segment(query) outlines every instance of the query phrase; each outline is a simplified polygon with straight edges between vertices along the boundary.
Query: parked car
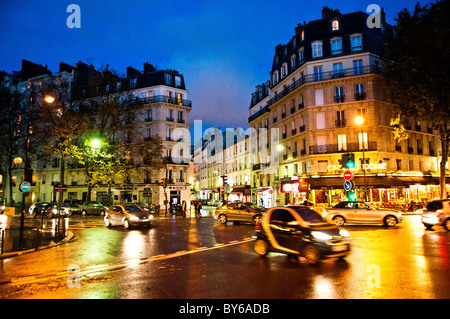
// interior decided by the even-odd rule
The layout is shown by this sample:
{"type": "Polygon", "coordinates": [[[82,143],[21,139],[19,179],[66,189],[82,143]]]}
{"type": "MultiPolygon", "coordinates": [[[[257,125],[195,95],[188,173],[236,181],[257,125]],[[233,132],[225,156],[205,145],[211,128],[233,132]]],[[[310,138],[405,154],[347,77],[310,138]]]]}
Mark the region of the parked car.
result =
{"type": "Polygon", "coordinates": [[[349,253],[350,249],[349,233],[345,229],[341,229],[325,220],[320,214],[305,206],[292,205],[290,206],[268,208],[261,220],[261,226],[256,228],[257,232],[254,249],[257,254],[264,256],[271,251],[278,252],[290,255],[304,258],[308,263],[314,264],[325,258],[337,257],[344,258],[349,253]]]}
{"type": "Polygon", "coordinates": [[[151,222],[154,216],[147,211],[143,210],[140,206],[132,204],[122,204],[120,205],[114,205],[108,208],[105,215],[104,219],[106,227],[110,227],[113,225],[121,225],[127,229],[133,226],[151,226],[151,222]]]}
{"type": "Polygon", "coordinates": [[[346,223],[366,223],[383,224],[389,227],[393,227],[397,224],[402,222],[403,218],[402,211],[385,209],[377,209],[361,201],[343,201],[331,208],[327,208],[322,216],[327,219],[333,221],[338,226],[342,226],[346,223]]]}
{"type": "Polygon", "coordinates": [[[433,226],[440,225],[444,227],[448,231],[450,231],[450,198],[445,200],[438,200],[432,201],[428,203],[422,214],[421,220],[423,224],[427,229],[431,229],[433,226]]]}
{"type": "Polygon", "coordinates": [[[261,218],[262,214],[267,210],[264,207],[251,203],[235,202],[233,203],[229,203],[220,207],[216,209],[214,213],[214,217],[219,220],[220,223],[225,224],[229,221],[237,221],[258,222],[261,218]]]}
{"type": "Polygon", "coordinates": [[[84,202],[81,208],[81,212],[83,216],[87,214],[98,214],[102,216],[104,216],[107,209],[107,207],[97,201],[88,201],[84,202]]]}

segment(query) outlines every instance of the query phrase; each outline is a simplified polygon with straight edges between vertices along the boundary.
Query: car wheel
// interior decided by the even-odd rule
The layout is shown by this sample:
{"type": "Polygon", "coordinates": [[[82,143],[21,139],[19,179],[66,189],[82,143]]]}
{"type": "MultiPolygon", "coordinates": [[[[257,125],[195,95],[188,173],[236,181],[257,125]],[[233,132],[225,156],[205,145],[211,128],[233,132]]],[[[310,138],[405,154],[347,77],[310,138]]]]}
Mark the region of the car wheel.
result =
{"type": "Polygon", "coordinates": [[[424,226],[425,226],[427,230],[431,230],[433,226],[433,225],[428,224],[424,224],[424,226]]]}
{"type": "Polygon", "coordinates": [[[305,258],[307,263],[310,264],[314,265],[318,263],[320,260],[320,251],[313,245],[310,244],[306,246],[303,253],[303,257],[305,258]]]}
{"type": "Polygon", "coordinates": [[[87,211],[86,210],[82,210],[81,214],[83,215],[81,216],[85,216],[87,213],[87,211]]]}
{"type": "Polygon", "coordinates": [[[125,229],[129,229],[130,227],[129,221],[126,219],[123,221],[123,225],[125,229]]]}
{"type": "Polygon", "coordinates": [[[345,223],[345,219],[341,216],[335,216],[333,219],[334,222],[336,226],[343,226],[345,223]]]}
{"type": "Polygon", "coordinates": [[[261,221],[261,215],[255,215],[253,218],[253,222],[256,223],[260,223],[261,221]]]}
{"type": "Polygon", "coordinates": [[[106,228],[107,227],[111,227],[112,223],[111,225],[111,221],[109,217],[107,216],[105,216],[104,220],[106,228]]]}
{"type": "Polygon", "coordinates": [[[444,221],[443,227],[448,231],[450,231],[450,219],[448,219],[444,221]]]}
{"type": "Polygon", "coordinates": [[[218,217],[219,222],[223,224],[226,224],[227,222],[227,216],[224,214],[220,214],[218,217]]]}
{"type": "Polygon", "coordinates": [[[394,216],[390,215],[389,215],[384,218],[384,225],[389,227],[393,227],[397,224],[397,220],[394,216]]]}
{"type": "Polygon", "coordinates": [[[258,239],[255,241],[254,248],[255,251],[258,255],[263,256],[267,255],[269,248],[267,241],[263,239],[258,239]]]}

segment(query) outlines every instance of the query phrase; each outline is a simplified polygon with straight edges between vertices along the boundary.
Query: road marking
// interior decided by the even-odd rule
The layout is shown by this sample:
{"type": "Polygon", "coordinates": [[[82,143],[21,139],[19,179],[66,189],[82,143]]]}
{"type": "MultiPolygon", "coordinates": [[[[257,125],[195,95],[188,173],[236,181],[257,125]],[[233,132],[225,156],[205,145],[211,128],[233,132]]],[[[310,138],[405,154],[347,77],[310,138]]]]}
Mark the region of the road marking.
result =
{"type": "MultiPolygon", "coordinates": [[[[89,266],[77,272],[77,276],[82,277],[91,277],[98,276],[107,272],[129,268],[133,268],[140,265],[158,261],[170,259],[192,254],[241,244],[256,240],[252,238],[245,238],[241,240],[235,240],[228,243],[220,243],[210,247],[201,247],[191,250],[184,250],[175,252],[168,254],[163,254],[152,256],[146,258],[130,259],[111,265],[106,264],[89,266]]],[[[65,278],[72,274],[66,271],[62,271],[54,274],[53,275],[49,274],[15,278],[13,278],[9,281],[0,283],[0,284],[11,284],[16,286],[35,283],[60,278],[65,278]]]]}

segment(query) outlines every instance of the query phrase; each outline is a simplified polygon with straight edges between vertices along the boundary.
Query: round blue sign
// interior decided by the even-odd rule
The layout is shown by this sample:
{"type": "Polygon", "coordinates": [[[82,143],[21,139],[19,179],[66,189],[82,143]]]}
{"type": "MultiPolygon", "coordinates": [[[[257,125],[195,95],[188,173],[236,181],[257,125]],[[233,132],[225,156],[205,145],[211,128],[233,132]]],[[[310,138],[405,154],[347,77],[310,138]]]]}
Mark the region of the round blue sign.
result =
{"type": "Polygon", "coordinates": [[[23,182],[19,185],[19,190],[22,192],[26,192],[30,191],[31,187],[31,184],[28,182],[25,181],[23,182]]]}
{"type": "Polygon", "coordinates": [[[345,181],[343,185],[344,189],[344,190],[349,191],[352,189],[352,183],[349,179],[348,181],[345,181]]]}

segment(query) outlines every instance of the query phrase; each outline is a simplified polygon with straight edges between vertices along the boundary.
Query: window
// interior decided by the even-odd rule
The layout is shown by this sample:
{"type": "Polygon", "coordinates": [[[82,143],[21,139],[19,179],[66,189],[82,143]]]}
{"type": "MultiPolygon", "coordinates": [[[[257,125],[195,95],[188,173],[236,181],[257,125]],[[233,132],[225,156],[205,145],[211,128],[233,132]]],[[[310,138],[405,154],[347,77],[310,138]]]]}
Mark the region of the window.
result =
{"type": "Polygon", "coordinates": [[[277,209],[272,212],[270,220],[273,221],[283,222],[287,223],[291,221],[295,221],[295,217],[288,211],[284,209],[277,209]]]}
{"type": "Polygon", "coordinates": [[[333,39],[329,42],[331,42],[331,53],[332,55],[341,54],[342,52],[342,39],[340,38],[335,38],[337,39],[333,39]]]}
{"type": "Polygon", "coordinates": [[[356,35],[354,35],[350,36],[351,46],[351,52],[358,51],[362,50],[362,35],[358,34],[356,35]]]}
{"type": "Polygon", "coordinates": [[[278,82],[278,71],[275,71],[272,78],[273,85],[277,84],[278,82]]]}
{"type": "Polygon", "coordinates": [[[363,61],[361,60],[354,60],[353,63],[354,75],[362,75],[363,73],[363,61]]]}
{"type": "Polygon", "coordinates": [[[283,78],[287,76],[287,63],[284,63],[281,68],[281,78],[283,78]]]}
{"type": "Polygon", "coordinates": [[[343,103],[345,99],[344,91],[344,87],[335,87],[335,103],[343,103]]]}
{"type": "Polygon", "coordinates": [[[181,87],[181,77],[179,76],[175,76],[175,87],[181,87]]]}
{"type": "Polygon", "coordinates": [[[322,45],[322,41],[314,41],[312,44],[312,57],[315,58],[321,57],[323,56],[322,45]]]}
{"type": "Polygon", "coordinates": [[[305,39],[305,32],[303,29],[301,32],[301,40],[304,41],[305,39]]]}
{"type": "Polygon", "coordinates": [[[130,87],[131,89],[135,89],[136,87],[137,82],[137,78],[134,78],[130,79],[130,87]]]}
{"type": "Polygon", "coordinates": [[[356,84],[355,87],[355,100],[362,100],[366,97],[365,96],[364,84],[356,84]]]}
{"type": "Polygon", "coordinates": [[[302,48],[304,47],[300,48],[299,53],[299,62],[300,64],[304,62],[305,60],[304,52],[304,48],[302,48]]]}
{"type": "Polygon", "coordinates": [[[177,93],[177,104],[179,105],[183,105],[183,97],[182,93],[177,93]]]}
{"type": "Polygon", "coordinates": [[[167,85],[172,85],[172,74],[166,73],[164,73],[164,83],[167,85]]]}
{"type": "Polygon", "coordinates": [[[345,112],[344,110],[340,110],[336,112],[336,127],[345,127],[346,125],[345,112]]]}
{"type": "Polygon", "coordinates": [[[339,22],[339,20],[335,19],[333,20],[332,21],[332,31],[338,31],[340,27],[339,22]]]}
{"type": "Polygon", "coordinates": [[[296,57],[297,56],[293,55],[291,57],[291,67],[293,70],[296,66],[296,57]]]}
{"type": "Polygon", "coordinates": [[[166,98],[167,103],[172,103],[172,93],[171,91],[167,91],[166,94],[167,100],[166,98]]]}
{"type": "Polygon", "coordinates": [[[147,134],[146,138],[147,136],[147,139],[150,139],[152,135],[152,132],[151,127],[146,129],[147,134]]]}
{"type": "Polygon", "coordinates": [[[324,105],[324,102],[323,89],[316,89],[315,92],[315,105],[324,105]]]}
{"type": "Polygon", "coordinates": [[[343,76],[343,68],[342,63],[337,63],[333,64],[333,73],[335,78],[338,78],[343,76]]]}
{"type": "Polygon", "coordinates": [[[323,77],[322,66],[315,66],[314,69],[314,77],[315,81],[319,81],[323,80],[323,77]]]}
{"type": "Polygon", "coordinates": [[[316,138],[317,148],[317,153],[326,153],[327,147],[326,141],[326,137],[322,136],[316,138]]]}
{"type": "Polygon", "coordinates": [[[317,112],[316,115],[316,129],[325,129],[325,113],[323,112],[317,112]]]}
{"type": "Polygon", "coordinates": [[[347,151],[347,139],[345,134],[341,134],[343,135],[338,135],[338,151],[347,151]]]}
{"type": "Polygon", "coordinates": [[[366,132],[362,133],[358,133],[359,150],[368,150],[368,137],[366,132]]]}
{"type": "Polygon", "coordinates": [[[147,91],[147,96],[148,102],[151,102],[149,103],[153,102],[153,91],[147,91]]]}

